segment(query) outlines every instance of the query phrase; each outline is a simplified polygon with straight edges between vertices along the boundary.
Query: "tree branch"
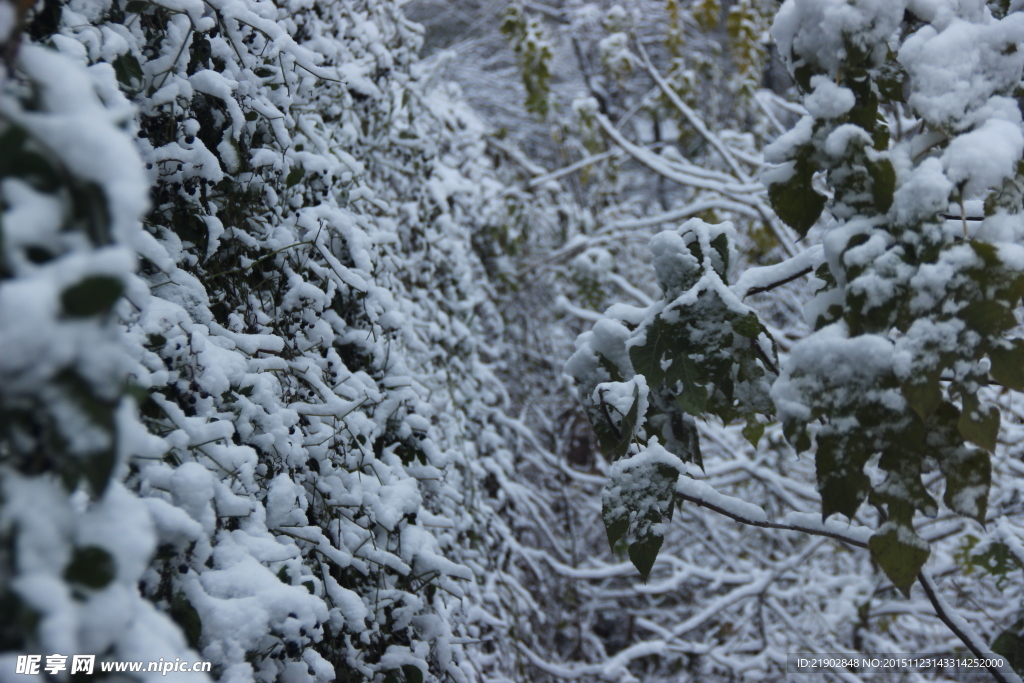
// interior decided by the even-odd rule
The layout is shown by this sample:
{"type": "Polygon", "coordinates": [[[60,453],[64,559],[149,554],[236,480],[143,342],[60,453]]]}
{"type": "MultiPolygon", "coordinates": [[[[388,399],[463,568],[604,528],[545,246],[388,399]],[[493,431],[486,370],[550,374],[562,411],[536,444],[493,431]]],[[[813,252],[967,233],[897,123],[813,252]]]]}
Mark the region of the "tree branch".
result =
{"type": "Polygon", "coordinates": [[[691,108],[687,106],[656,69],[641,42],[637,42],[638,50],[646,69],[659,88],[676,108],[683,115],[698,134],[716,150],[738,179],[747,182],[751,180],[725,145],[708,129],[700,118],[691,108]]]}
{"type": "MultiPolygon", "coordinates": [[[[917,575],[921,585],[934,608],[937,615],[947,626],[967,647],[977,659],[1002,659],[987,647],[981,639],[960,616],[955,614],[952,609],[938,593],[937,589],[930,575],[924,569],[917,575]]],[[[1021,683],[1021,678],[1008,665],[1001,667],[986,667],[995,679],[1001,683],[1021,683]]]]}
{"type": "MultiPolygon", "coordinates": [[[[806,515],[792,514],[786,516],[797,523],[783,523],[771,522],[760,508],[744,501],[719,493],[703,482],[690,479],[687,483],[682,476],[676,493],[681,498],[745,525],[766,528],[800,532],[834,539],[855,547],[867,548],[867,540],[862,533],[852,533],[859,527],[835,528],[827,522],[814,523],[809,520],[795,521],[806,515]]],[[[937,616],[964,644],[980,660],[999,658],[984,643],[967,622],[957,615],[939,594],[933,580],[923,569],[918,575],[920,583],[937,616]]],[[[1021,679],[1009,666],[991,667],[987,669],[999,683],[1022,683],[1021,679]]]]}
{"type": "Polygon", "coordinates": [[[745,296],[763,293],[784,285],[796,280],[814,271],[812,267],[808,267],[797,273],[776,282],[761,286],[752,288],[746,292],[745,296]]]}

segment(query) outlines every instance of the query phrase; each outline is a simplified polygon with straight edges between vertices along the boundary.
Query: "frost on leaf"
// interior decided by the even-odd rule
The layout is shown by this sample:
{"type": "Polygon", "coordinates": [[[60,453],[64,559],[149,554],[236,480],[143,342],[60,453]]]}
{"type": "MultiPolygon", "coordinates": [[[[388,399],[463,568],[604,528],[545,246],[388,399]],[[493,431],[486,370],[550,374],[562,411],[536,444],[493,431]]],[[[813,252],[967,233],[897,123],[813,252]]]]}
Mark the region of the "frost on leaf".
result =
{"type": "Polygon", "coordinates": [[[661,446],[655,438],[644,449],[629,458],[618,461],[613,467],[602,495],[602,516],[610,545],[614,551],[621,540],[626,543],[630,559],[644,580],[648,577],[662,544],[666,526],[672,518],[676,482],[680,474],[681,460],[661,446]]]}
{"type": "Polygon", "coordinates": [[[735,261],[735,233],[731,224],[713,226],[694,218],[676,231],[662,232],[651,241],[655,269],[664,297],[647,308],[639,325],[607,317],[577,339],[577,350],[565,367],[577,382],[577,392],[605,453],[612,460],[631,453],[630,439],[636,443],[631,456],[617,462],[603,499],[604,519],[612,546],[629,531],[631,535],[630,556],[643,576],[648,574],[661,545],[661,524],[668,521],[671,485],[677,474],[666,469],[666,460],[703,466],[695,420],[712,415],[726,422],[746,420],[745,436],[756,443],[765,429],[757,417],[772,415],[769,389],[777,371],[774,342],[752,309],[744,305],[726,285],[730,264],[735,261]],[[630,377],[627,381],[604,382],[605,378],[630,377]],[[655,451],[662,460],[651,460],[655,451]]]}

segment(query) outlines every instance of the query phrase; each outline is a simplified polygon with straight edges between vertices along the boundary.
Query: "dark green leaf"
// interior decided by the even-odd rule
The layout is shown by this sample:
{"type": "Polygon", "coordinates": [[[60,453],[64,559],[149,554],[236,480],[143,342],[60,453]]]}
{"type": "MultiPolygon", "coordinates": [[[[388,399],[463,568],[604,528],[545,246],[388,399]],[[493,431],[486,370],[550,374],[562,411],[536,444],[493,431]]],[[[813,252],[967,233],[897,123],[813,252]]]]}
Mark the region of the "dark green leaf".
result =
{"type": "Polygon", "coordinates": [[[876,505],[884,503],[888,507],[889,519],[909,525],[918,509],[927,516],[934,517],[938,512],[936,500],[932,496],[922,482],[922,465],[921,448],[923,440],[922,429],[912,429],[919,435],[913,443],[897,444],[883,452],[878,464],[879,468],[886,473],[885,485],[871,492],[868,499],[876,505]]]}
{"type": "Polygon", "coordinates": [[[199,651],[199,643],[202,633],[202,622],[198,613],[182,592],[175,594],[171,602],[169,613],[171,617],[182,629],[191,648],[199,651]]]}
{"type": "Polygon", "coordinates": [[[304,176],[304,170],[301,166],[297,166],[290,171],[286,179],[286,187],[291,188],[300,182],[304,176]]]}
{"type": "Polygon", "coordinates": [[[938,461],[946,479],[944,501],[947,506],[956,513],[973,518],[983,524],[987,508],[988,493],[991,482],[991,460],[988,453],[979,449],[960,448],[944,454],[938,461]]]}
{"type": "Polygon", "coordinates": [[[753,415],[747,417],[747,423],[742,430],[743,436],[751,443],[752,447],[756,448],[765,431],[765,424],[759,423],[753,415]]]}
{"type": "Polygon", "coordinates": [[[113,449],[107,449],[91,455],[82,463],[82,470],[95,496],[100,497],[105,491],[116,463],[116,457],[113,449]]]}
{"type": "Polygon", "coordinates": [[[717,253],[721,260],[722,268],[719,274],[724,283],[726,279],[730,265],[729,248],[728,236],[723,232],[711,241],[710,245],[717,253]]]}
{"type": "Polygon", "coordinates": [[[993,335],[1001,333],[1012,328],[1017,324],[1011,309],[1005,303],[996,300],[974,301],[957,314],[966,323],[968,327],[984,335],[993,335]]]}
{"type": "Polygon", "coordinates": [[[641,576],[646,582],[664,540],[662,535],[648,534],[629,545],[628,552],[631,561],[641,576]]]}
{"type": "Polygon", "coordinates": [[[741,336],[751,339],[756,339],[762,330],[760,322],[757,316],[753,311],[745,315],[735,318],[731,324],[734,331],[741,336]]]}
{"type": "MultiPolygon", "coordinates": [[[[694,419],[678,410],[670,409],[661,433],[665,440],[665,448],[677,456],[684,462],[692,463],[703,469],[699,435],[694,419]]],[[[653,417],[651,421],[653,427],[658,420],[653,417]]]]}
{"type": "Polygon", "coordinates": [[[86,546],[75,549],[72,559],[64,573],[64,578],[69,582],[95,589],[105,588],[116,576],[116,569],[113,558],[105,549],[95,546],[86,546]]]}
{"type": "Polygon", "coordinates": [[[406,664],[401,667],[406,683],[423,683],[424,678],[422,670],[417,666],[410,664],[406,664]]]}
{"type": "Polygon", "coordinates": [[[687,383],[684,387],[683,391],[676,399],[676,404],[685,411],[690,414],[696,416],[702,416],[706,411],[707,406],[708,394],[706,387],[697,384],[687,383]]]}
{"type": "Polygon", "coordinates": [[[1009,348],[997,346],[991,349],[988,354],[991,361],[991,367],[990,372],[993,380],[1009,388],[1020,391],[1024,389],[1024,339],[1014,339],[1009,342],[1009,348]]]}
{"type": "Polygon", "coordinates": [[[969,564],[980,569],[991,575],[998,577],[1004,577],[1009,573],[1024,566],[1007,545],[1000,542],[993,542],[982,552],[969,555],[969,564]]]}
{"type": "Polygon", "coordinates": [[[123,291],[123,286],[120,280],[109,276],[90,276],[65,290],[61,296],[62,306],[65,314],[72,317],[87,317],[107,312],[111,309],[123,291]]]}
{"type": "Polygon", "coordinates": [[[143,87],[143,71],[137,59],[129,53],[118,56],[112,64],[118,81],[128,90],[135,93],[143,87]]]}
{"type": "Polygon", "coordinates": [[[1011,667],[1019,674],[1024,674],[1024,619],[1018,621],[997,636],[991,646],[993,652],[1006,658],[1011,667]]]}
{"type": "Polygon", "coordinates": [[[872,197],[879,213],[886,213],[892,205],[896,183],[896,173],[890,161],[884,159],[877,162],[869,162],[868,171],[872,177],[872,197]]]}
{"type": "Polygon", "coordinates": [[[811,445],[811,440],[805,425],[797,421],[786,421],[783,425],[783,429],[784,435],[788,441],[799,454],[810,449],[811,445]]]}
{"type": "Polygon", "coordinates": [[[770,185],[768,191],[769,199],[772,207],[780,219],[799,233],[801,237],[805,236],[821,214],[826,202],[826,197],[818,193],[812,186],[813,169],[808,164],[796,162],[795,171],[788,180],[770,185]]]}
{"type": "Polygon", "coordinates": [[[911,528],[890,523],[886,523],[869,540],[868,545],[872,558],[885,573],[892,582],[905,596],[909,597],[910,590],[917,576],[930,554],[927,544],[917,536],[911,528]]]}
{"type": "Polygon", "coordinates": [[[1000,424],[1000,412],[996,407],[989,405],[982,406],[974,396],[969,396],[964,398],[964,408],[959,418],[958,429],[962,436],[967,439],[991,452],[995,450],[1000,424]]]}
{"type": "Polygon", "coordinates": [[[940,386],[940,368],[923,376],[911,378],[912,380],[901,385],[902,394],[911,408],[924,420],[936,410],[942,402],[942,394],[940,386]]]}
{"type": "Polygon", "coordinates": [[[816,468],[818,488],[822,498],[822,516],[826,518],[838,512],[849,518],[853,518],[861,504],[866,500],[870,482],[862,469],[870,453],[852,453],[847,450],[847,445],[835,437],[819,435],[817,439],[816,468]]]}
{"type": "Polygon", "coordinates": [[[666,377],[666,372],[662,366],[663,360],[667,357],[675,363],[673,351],[679,344],[679,331],[664,321],[662,317],[658,314],[645,330],[645,344],[629,347],[629,356],[635,370],[639,374],[644,375],[649,387],[656,389],[666,377]]]}
{"type": "Polygon", "coordinates": [[[614,551],[615,547],[619,540],[625,536],[629,528],[629,524],[628,511],[622,510],[621,512],[607,505],[603,505],[602,516],[610,548],[614,551]]]}
{"type": "Polygon", "coordinates": [[[646,581],[663,542],[662,524],[671,520],[675,495],[675,485],[679,475],[678,469],[664,463],[651,463],[634,459],[625,463],[625,467],[613,473],[602,494],[602,515],[610,545],[614,550],[619,541],[624,538],[629,541],[628,554],[635,567],[646,581]]]}
{"type": "Polygon", "coordinates": [[[625,416],[620,417],[611,405],[603,402],[598,406],[601,416],[592,423],[602,450],[610,459],[615,460],[621,457],[627,453],[634,436],[634,432],[639,416],[639,388],[634,385],[633,401],[630,409],[625,416]]]}

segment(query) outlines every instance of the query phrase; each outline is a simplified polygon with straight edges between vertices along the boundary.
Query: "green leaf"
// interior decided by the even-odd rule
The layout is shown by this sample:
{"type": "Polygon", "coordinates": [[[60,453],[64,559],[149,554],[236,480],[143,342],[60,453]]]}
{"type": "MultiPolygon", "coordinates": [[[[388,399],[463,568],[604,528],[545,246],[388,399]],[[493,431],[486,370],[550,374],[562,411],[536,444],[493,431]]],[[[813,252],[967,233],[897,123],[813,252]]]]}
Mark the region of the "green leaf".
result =
{"type": "Polygon", "coordinates": [[[104,549],[97,546],[87,546],[76,548],[71,561],[65,570],[64,577],[67,581],[94,589],[101,589],[107,586],[116,577],[116,569],[113,557],[104,549]]]}
{"type": "Polygon", "coordinates": [[[700,416],[704,414],[707,407],[708,393],[706,387],[689,382],[685,384],[683,392],[676,399],[676,404],[682,409],[688,413],[695,416],[700,416]]]}
{"type": "Polygon", "coordinates": [[[593,422],[594,430],[598,438],[601,449],[610,459],[615,460],[622,457],[628,452],[630,444],[633,440],[635,430],[639,415],[639,387],[634,386],[632,405],[626,415],[621,418],[617,426],[614,422],[614,410],[609,404],[603,403],[599,406],[602,416],[593,422]]]}
{"type": "Polygon", "coordinates": [[[943,453],[939,460],[939,465],[946,479],[946,486],[943,500],[948,507],[955,512],[983,523],[987,509],[988,494],[991,483],[991,460],[988,453],[979,449],[960,448],[948,453],[943,453]]]}
{"type": "Polygon", "coordinates": [[[1014,670],[1019,674],[1024,674],[1024,619],[1018,621],[997,636],[993,642],[991,648],[994,653],[1003,656],[1014,670]]]}
{"type": "Polygon", "coordinates": [[[182,592],[177,592],[171,602],[169,613],[171,617],[182,629],[191,648],[199,651],[199,643],[202,633],[202,622],[198,613],[182,592]]]}
{"type": "Polygon", "coordinates": [[[988,355],[991,361],[990,373],[994,381],[1006,387],[1019,391],[1024,390],[1024,339],[1014,339],[1009,342],[1009,348],[1002,346],[995,346],[989,350],[988,355]]]}
{"type": "Polygon", "coordinates": [[[878,76],[875,81],[882,98],[889,102],[903,102],[903,93],[906,74],[899,62],[895,53],[890,48],[885,61],[878,71],[878,76]]]}
{"type": "MultiPolygon", "coordinates": [[[[676,363],[673,353],[674,348],[678,348],[679,330],[664,321],[660,314],[645,329],[645,344],[629,347],[629,354],[630,359],[636,372],[646,378],[648,386],[655,390],[662,383],[668,374],[662,366],[663,360],[667,357],[672,360],[672,366],[676,363]]],[[[669,372],[673,371],[670,365],[669,372]]]]}
{"type": "Polygon", "coordinates": [[[760,440],[764,434],[766,425],[758,422],[755,416],[751,415],[747,417],[747,423],[742,430],[743,436],[751,443],[752,447],[756,449],[760,440]]]}
{"type": "Polygon", "coordinates": [[[802,160],[797,160],[793,175],[786,181],[769,185],[768,190],[769,199],[772,207],[780,219],[804,237],[820,216],[826,203],[826,197],[818,193],[812,186],[813,170],[810,165],[802,160]]]}
{"type": "Polygon", "coordinates": [[[739,335],[749,339],[756,339],[762,331],[761,325],[757,316],[753,311],[745,315],[735,318],[731,323],[732,329],[739,335]]]}
{"type": "Polygon", "coordinates": [[[797,453],[801,453],[810,449],[812,443],[805,424],[795,420],[788,420],[783,423],[783,432],[786,439],[793,447],[797,453]]]}
{"type": "Polygon", "coordinates": [[[874,504],[887,504],[889,520],[910,525],[916,509],[931,517],[938,515],[937,503],[922,482],[922,458],[921,447],[924,441],[923,430],[919,425],[918,429],[907,430],[918,434],[914,443],[903,444],[899,442],[883,451],[877,467],[886,473],[885,484],[871,491],[868,499],[874,504]]]}
{"type": "Polygon", "coordinates": [[[1000,424],[1000,412],[996,407],[989,405],[982,406],[975,395],[964,396],[964,408],[960,415],[957,426],[960,433],[964,438],[991,452],[995,450],[1000,424]]]}
{"type": "Polygon", "coordinates": [[[406,683],[423,683],[424,679],[422,670],[417,666],[410,664],[404,664],[401,668],[406,683]]]}
{"type": "Polygon", "coordinates": [[[727,234],[723,232],[711,241],[710,245],[717,253],[721,259],[722,267],[721,272],[718,272],[724,283],[730,266],[729,248],[729,243],[727,234]]]}
{"type": "Polygon", "coordinates": [[[131,92],[137,92],[143,87],[144,81],[144,77],[142,69],[137,59],[128,52],[116,58],[112,64],[117,79],[121,85],[131,92]]]}
{"type": "Polygon", "coordinates": [[[943,398],[940,386],[941,369],[937,368],[934,371],[919,377],[914,377],[912,381],[901,384],[901,391],[909,406],[925,421],[941,404],[943,398]]]}
{"type": "Polygon", "coordinates": [[[113,449],[107,449],[91,455],[82,463],[82,470],[95,496],[101,496],[105,491],[116,463],[116,456],[113,449]]]}
{"type": "Polygon", "coordinates": [[[968,327],[986,336],[1002,333],[1016,326],[1016,320],[1011,309],[1004,302],[996,300],[973,301],[959,312],[958,316],[966,323],[968,327]]]}
{"type": "Polygon", "coordinates": [[[65,314],[72,317],[88,317],[108,312],[123,292],[123,286],[120,280],[109,276],[89,276],[64,291],[61,296],[62,306],[65,314]]]}
{"type": "Polygon", "coordinates": [[[628,554],[631,561],[645,582],[648,578],[659,551],[663,544],[664,539],[662,535],[646,534],[628,547],[628,554]]]}
{"type": "Polygon", "coordinates": [[[917,575],[930,555],[927,544],[917,536],[911,528],[889,522],[885,524],[869,539],[868,546],[874,561],[881,568],[896,587],[907,597],[917,575]]]}
{"type": "Polygon", "coordinates": [[[286,179],[286,187],[291,188],[300,182],[304,176],[304,170],[301,166],[297,166],[290,171],[286,179]]]}
{"type": "Polygon", "coordinates": [[[886,159],[875,162],[868,162],[868,171],[872,177],[872,197],[879,213],[886,213],[892,205],[896,183],[896,174],[892,163],[886,159]]]}
{"type": "Polygon", "coordinates": [[[870,485],[870,481],[863,471],[863,466],[870,454],[862,452],[854,454],[847,452],[848,444],[843,443],[839,438],[819,434],[817,438],[816,469],[818,488],[822,498],[822,513],[823,519],[837,513],[853,518],[861,504],[866,500],[870,485]]]}
{"type": "Polygon", "coordinates": [[[969,554],[969,564],[980,569],[991,575],[998,577],[1005,577],[1008,573],[1018,569],[1024,568],[1020,561],[1006,544],[999,542],[990,543],[985,551],[977,554],[969,554]]]}
{"type": "Polygon", "coordinates": [[[679,475],[679,470],[663,462],[652,463],[645,460],[638,460],[635,456],[615,468],[602,494],[602,516],[613,552],[618,542],[624,538],[629,541],[628,552],[630,559],[645,581],[648,577],[663,542],[663,523],[671,520],[675,495],[675,485],[679,475]]]}
{"type": "MultiPolygon", "coordinates": [[[[665,448],[677,456],[684,462],[695,464],[703,470],[703,466],[699,435],[694,419],[678,410],[670,409],[661,432],[665,442],[665,448]]],[[[653,416],[651,420],[652,427],[654,427],[657,419],[653,416]]]]}
{"type": "Polygon", "coordinates": [[[603,502],[602,507],[602,519],[605,525],[608,540],[610,548],[614,551],[616,544],[627,534],[629,527],[629,518],[628,511],[623,508],[620,509],[607,502],[603,502]]]}

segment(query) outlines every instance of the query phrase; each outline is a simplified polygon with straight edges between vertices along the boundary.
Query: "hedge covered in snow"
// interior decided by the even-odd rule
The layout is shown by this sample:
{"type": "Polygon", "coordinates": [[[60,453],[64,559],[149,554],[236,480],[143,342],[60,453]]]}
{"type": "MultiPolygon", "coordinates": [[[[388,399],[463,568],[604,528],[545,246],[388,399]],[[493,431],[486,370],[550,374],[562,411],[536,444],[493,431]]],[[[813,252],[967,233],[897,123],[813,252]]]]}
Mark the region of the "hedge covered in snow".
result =
{"type": "Polygon", "coordinates": [[[403,18],[396,2],[220,0],[47,0],[28,15],[12,72],[0,81],[0,522],[0,679],[7,680],[16,652],[97,654],[101,660],[206,659],[221,681],[472,681],[488,656],[468,659],[464,646],[503,624],[498,572],[486,572],[507,529],[491,508],[511,467],[509,421],[500,414],[505,394],[480,348],[502,328],[470,234],[511,219],[484,154],[481,124],[416,66],[420,29],[403,18]]]}

